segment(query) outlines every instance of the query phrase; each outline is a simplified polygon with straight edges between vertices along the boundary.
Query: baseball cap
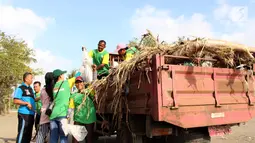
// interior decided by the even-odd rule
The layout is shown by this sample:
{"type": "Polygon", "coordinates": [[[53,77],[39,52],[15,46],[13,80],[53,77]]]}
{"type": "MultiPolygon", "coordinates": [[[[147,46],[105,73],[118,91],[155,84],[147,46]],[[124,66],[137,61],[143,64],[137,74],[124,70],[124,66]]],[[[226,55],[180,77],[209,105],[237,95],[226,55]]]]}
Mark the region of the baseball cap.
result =
{"type": "Polygon", "coordinates": [[[81,76],[77,76],[79,77],[76,77],[75,82],[78,81],[84,82],[83,78],[81,76]]]}
{"type": "Polygon", "coordinates": [[[68,71],[63,71],[59,69],[57,69],[53,71],[53,77],[55,78],[60,76],[61,75],[66,73],[68,71]]]}

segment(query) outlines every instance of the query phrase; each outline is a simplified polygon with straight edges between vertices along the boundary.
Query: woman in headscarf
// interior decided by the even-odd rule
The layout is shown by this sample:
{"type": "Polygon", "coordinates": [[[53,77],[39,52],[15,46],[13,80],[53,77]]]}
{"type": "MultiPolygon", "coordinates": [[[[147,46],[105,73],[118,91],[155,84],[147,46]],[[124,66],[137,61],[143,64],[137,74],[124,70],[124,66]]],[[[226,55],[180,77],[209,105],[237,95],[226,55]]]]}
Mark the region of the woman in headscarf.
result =
{"type": "Polygon", "coordinates": [[[46,142],[47,134],[49,133],[50,127],[50,122],[49,118],[45,113],[46,110],[49,105],[51,99],[53,99],[53,88],[54,82],[53,73],[51,72],[47,72],[45,76],[45,81],[46,85],[42,88],[41,93],[40,99],[41,99],[42,104],[40,120],[39,125],[40,125],[38,133],[36,140],[36,143],[42,143],[46,142]]]}

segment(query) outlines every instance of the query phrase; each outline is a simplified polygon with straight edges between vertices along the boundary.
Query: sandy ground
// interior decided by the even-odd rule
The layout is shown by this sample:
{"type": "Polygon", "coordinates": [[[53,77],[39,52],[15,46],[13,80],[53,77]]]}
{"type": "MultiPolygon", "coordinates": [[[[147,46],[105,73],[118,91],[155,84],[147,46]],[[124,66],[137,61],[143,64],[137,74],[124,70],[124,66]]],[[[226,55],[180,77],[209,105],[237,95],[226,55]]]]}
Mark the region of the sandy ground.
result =
{"type": "MultiPolygon", "coordinates": [[[[244,125],[242,125],[239,127],[237,126],[232,128],[232,134],[222,137],[213,137],[212,139],[212,143],[255,143],[255,118],[244,125]]],[[[13,112],[9,114],[4,116],[0,116],[0,143],[14,143],[17,133],[17,113],[15,112],[13,112]]],[[[98,143],[116,143],[115,141],[115,137],[105,137],[99,139],[98,143]]]]}

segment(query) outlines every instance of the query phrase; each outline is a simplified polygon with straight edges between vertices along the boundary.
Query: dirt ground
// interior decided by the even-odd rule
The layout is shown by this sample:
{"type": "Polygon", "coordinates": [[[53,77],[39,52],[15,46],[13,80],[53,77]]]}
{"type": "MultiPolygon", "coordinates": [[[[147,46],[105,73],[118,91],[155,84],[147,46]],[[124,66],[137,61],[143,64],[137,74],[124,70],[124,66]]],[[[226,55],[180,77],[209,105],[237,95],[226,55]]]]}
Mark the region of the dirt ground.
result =
{"type": "MultiPolygon", "coordinates": [[[[212,139],[212,143],[255,143],[255,130],[254,132],[255,124],[255,118],[244,125],[242,125],[239,127],[237,126],[232,128],[232,134],[222,137],[213,137],[212,139]]],[[[0,116],[0,143],[15,143],[15,139],[17,134],[17,114],[16,112],[12,112],[9,114],[4,116],[0,116]]],[[[116,143],[115,141],[115,137],[105,137],[99,139],[98,143],[116,143]]]]}

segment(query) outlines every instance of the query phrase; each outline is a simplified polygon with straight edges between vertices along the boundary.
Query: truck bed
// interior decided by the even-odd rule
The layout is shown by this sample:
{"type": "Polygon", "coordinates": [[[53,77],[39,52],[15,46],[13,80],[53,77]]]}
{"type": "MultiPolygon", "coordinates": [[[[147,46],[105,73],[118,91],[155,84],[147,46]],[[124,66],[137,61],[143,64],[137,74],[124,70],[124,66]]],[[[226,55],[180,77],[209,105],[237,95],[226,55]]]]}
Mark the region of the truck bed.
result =
{"type": "MultiPolygon", "coordinates": [[[[165,56],[155,55],[152,59],[151,69],[146,69],[143,71],[136,72],[132,77],[130,83],[130,92],[127,98],[128,98],[129,114],[142,114],[151,115],[154,120],[166,122],[180,127],[187,128],[220,125],[242,123],[240,122],[245,122],[251,119],[255,116],[255,108],[253,105],[255,101],[254,96],[254,82],[253,73],[243,70],[236,70],[225,68],[195,67],[189,66],[173,65],[165,64],[165,56]]],[[[110,103],[103,109],[99,111],[111,113],[112,112],[109,107],[112,100],[112,96],[110,93],[107,100],[110,103]]],[[[114,89],[109,89],[110,91],[114,89]]]]}

